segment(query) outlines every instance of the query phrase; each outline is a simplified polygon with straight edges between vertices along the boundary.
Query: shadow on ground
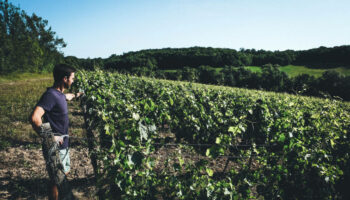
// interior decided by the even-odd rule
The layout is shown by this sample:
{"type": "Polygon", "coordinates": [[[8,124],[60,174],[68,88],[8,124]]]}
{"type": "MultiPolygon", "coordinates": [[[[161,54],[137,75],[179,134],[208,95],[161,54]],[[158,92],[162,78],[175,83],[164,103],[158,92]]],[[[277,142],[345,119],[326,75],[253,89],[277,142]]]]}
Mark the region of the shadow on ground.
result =
{"type": "MultiPolygon", "coordinates": [[[[10,177],[0,178],[0,182],[5,183],[0,185],[0,191],[8,191],[10,194],[4,193],[0,193],[0,199],[46,199],[48,190],[49,180],[45,178],[21,179],[17,179],[15,180],[10,177]]],[[[77,199],[89,199],[90,196],[93,200],[93,194],[83,194],[86,190],[86,188],[94,186],[94,180],[91,176],[91,178],[87,178],[75,179],[69,181],[74,194],[77,199]]]]}

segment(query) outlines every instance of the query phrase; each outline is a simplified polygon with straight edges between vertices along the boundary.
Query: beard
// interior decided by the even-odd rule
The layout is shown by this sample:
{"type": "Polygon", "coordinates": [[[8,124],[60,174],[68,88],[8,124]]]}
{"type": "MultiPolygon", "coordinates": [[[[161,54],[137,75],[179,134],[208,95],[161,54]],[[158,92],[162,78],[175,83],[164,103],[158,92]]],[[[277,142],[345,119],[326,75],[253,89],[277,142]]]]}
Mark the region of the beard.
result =
{"type": "Polygon", "coordinates": [[[64,82],[64,87],[65,89],[69,89],[70,87],[69,83],[68,82],[64,82]]]}

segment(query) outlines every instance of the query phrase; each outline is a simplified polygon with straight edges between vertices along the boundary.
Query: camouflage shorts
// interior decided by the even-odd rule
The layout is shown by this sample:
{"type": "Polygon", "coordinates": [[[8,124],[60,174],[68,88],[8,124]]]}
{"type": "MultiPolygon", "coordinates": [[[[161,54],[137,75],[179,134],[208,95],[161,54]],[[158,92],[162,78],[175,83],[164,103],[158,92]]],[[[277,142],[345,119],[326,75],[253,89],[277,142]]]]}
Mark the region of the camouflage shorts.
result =
{"type": "Polygon", "coordinates": [[[43,139],[42,144],[43,155],[45,159],[46,163],[46,168],[48,172],[50,179],[54,184],[59,185],[66,179],[63,165],[60,158],[59,152],[58,145],[54,139],[54,134],[53,134],[50,126],[45,123],[43,127],[44,128],[42,136],[43,139]]]}
{"type": "Polygon", "coordinates": [[[46,167],[51,183],[57,185],[59,192],[59,199],[67,200],[74,199],[74,196],[72,192],[67,178],[65,174],[70,168],[69,153],[68,149],[60,151],[58,147],[58,143],[54,140],[54,135],[49,124],[45,122],[40,129],[42,129],[40,134],[43,138],[42,145],[43,154],[46,162],[46,167]]]}

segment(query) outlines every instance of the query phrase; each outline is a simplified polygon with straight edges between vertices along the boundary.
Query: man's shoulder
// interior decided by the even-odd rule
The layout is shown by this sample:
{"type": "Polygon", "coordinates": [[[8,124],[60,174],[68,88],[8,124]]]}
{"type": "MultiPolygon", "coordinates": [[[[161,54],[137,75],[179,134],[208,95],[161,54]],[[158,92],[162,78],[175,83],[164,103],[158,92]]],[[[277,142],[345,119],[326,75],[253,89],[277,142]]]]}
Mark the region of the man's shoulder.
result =
{"type": "Polygon", "coordinates": [[[67,108],[67,104],[66,100],[65,95],[56,89],[54,88],[47,88],[47,89],[43,94],[36,106],[42,107],[46,112],[49,111],[51,111],[56,105],[57,109],[63,109],[64,112],[66,112],[67,108]]]}
{"type": "Polygon", "coordinates": [[[65,101],[65,95],[59,91],[54,88],[47,88],[47,89],[43,94],[41,98],[41,100],[46,101],[44,102],[52,101],[56,102],[65,101]]]}
{"type": "Polygon", "coordinates": [[[55,97],[59,97],[57,98],[62,97],[64,97],[64,94],[56,89],[51,87],[49,88],[47,88],[46,93],[45,91],[44,95],[51,95],[55,97]]]}

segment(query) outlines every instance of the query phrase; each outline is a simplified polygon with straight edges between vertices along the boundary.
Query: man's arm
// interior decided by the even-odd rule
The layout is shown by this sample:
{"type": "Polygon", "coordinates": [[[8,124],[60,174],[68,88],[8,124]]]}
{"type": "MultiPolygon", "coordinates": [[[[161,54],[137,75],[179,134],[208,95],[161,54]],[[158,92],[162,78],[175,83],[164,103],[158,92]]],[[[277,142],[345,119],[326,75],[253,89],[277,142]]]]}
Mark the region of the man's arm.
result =
{"type": "MultiPolygon", "coordinates": [[[[42,116],[44,115],[45,111],[42,107],[38,106],[36,106],[30,118],[30,121],[33,128],[40,136],[42,129],[41,127],[42,123],[42,116]]],[[[54,136],[55,140],[56,141],[57,141],[61,144],[63,143],[63,139],[62,138],[58,136],[54,136]]]]}
{"type": "Polygon", "coordinates": [[[45,112],[43,108],[39,106],[36,106],[31,116],[30,121],[33,128],[38,134],[41,130],[40,126],[42,125],[42,116],[43,116],[45,112]]]}

